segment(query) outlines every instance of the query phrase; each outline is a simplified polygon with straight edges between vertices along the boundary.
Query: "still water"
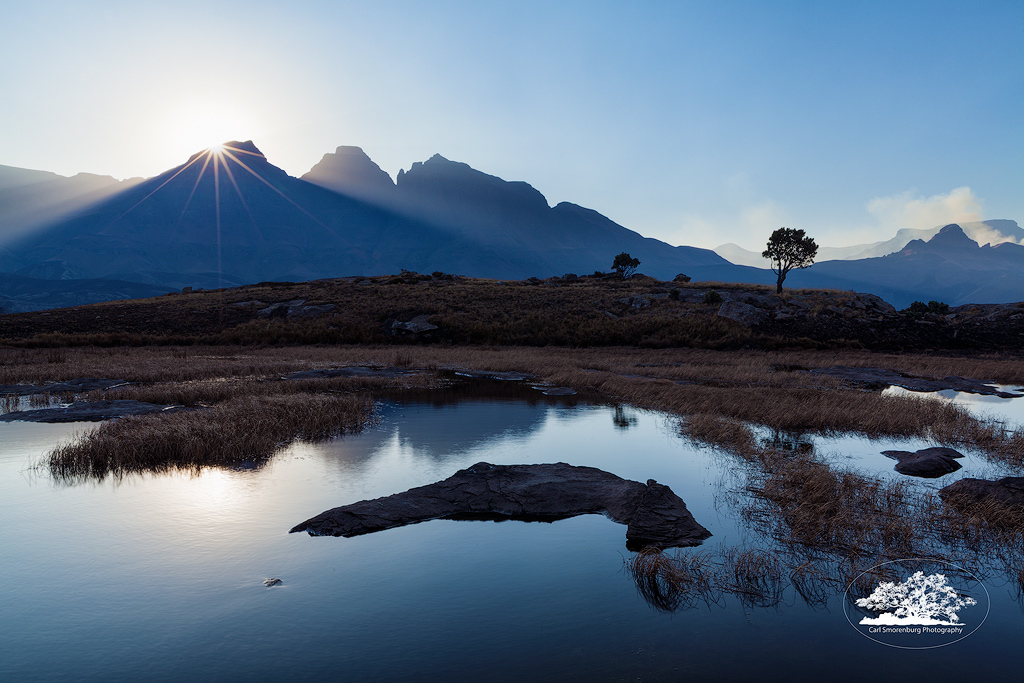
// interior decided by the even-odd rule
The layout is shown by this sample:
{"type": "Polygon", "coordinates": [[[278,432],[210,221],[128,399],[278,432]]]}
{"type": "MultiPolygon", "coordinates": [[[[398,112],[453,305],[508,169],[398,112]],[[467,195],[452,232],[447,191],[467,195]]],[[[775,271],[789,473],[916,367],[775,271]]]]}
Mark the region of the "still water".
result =
{"type": "MultiPolygon", "coordinates": [[[[157,475],[60,487],[31,466],[56,443],[89,426],[0,423],[0,681],[60,680],[243,681],[280,680],[405,681],[905,680],[1020,680],[1015,648],[1024,632],[1024,618],[1013,585],[989,583],[993,611],[980,629],[966,640],[935,650],[905,652],[865,639],[847,623],[839,596],[814,609],[790,594],[778,608],[750,608],[727,595],[720,604],[667,613],[648,605],[625,570],[625,527],[596,514],[551,523],[434,521],[350,539],[288,534],[289,527],[329,508],[434,482],[476,462],[511,463],[563,462],[597,467],[630,479],[664,482],[686,501],[695,518],[715,535],[704,546],[727,547],[755,542],[725,500],[743,482],[731,457],[681,440],[676,421],[666,415],[539,395],[525,398],[475,398],[384,404],[379,424],[361,434],[323,444],[291,446],[259,471],[206,470],[200,475],[157,475]],[[281,586],[265,588],[264,578],[283,578],[281,586]]],[[[834,442],[824,449],[853,467],[888,473],[894,463],[876,452],[911,442],[834,442]]],[[[940,480],[942,486],[965,474],[963,470],[940,480]]]]}

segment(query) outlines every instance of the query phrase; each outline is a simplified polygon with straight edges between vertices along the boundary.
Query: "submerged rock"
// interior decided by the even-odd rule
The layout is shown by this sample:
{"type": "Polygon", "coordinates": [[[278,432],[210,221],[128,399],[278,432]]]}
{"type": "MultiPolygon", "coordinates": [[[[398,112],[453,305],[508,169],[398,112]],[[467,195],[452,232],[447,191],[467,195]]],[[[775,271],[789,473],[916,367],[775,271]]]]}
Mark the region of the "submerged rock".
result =
{"type": "Polygon", "coordinates": [[[998,480],[987,480],[972,478],[964,478],[945,487],[939,491],[940,497],[955,507],[959,506],[994,501],[1007,505],[1024,508],[1024,477],[1005,477],[998,480]]]}
{"type": "Polygon", "coordinates": [[[291,532],[307,531],[310,535],[355,536],[434,519],[552,521],[589,513],[605,513],[611,520],[627,525],[626,538],[628,548],[656,547],[661,548],[698,545],[712,534],[694,520],[683,501],[667,487],[649,479],[647,484],[624,479],[596,468],[573,466],[563,463],[528,465],[497,465],[481,462],[456,473],[448,479],[387,497],[364,501],[326,511],[292,528],[291,532]]]}
{"type": "Polygon", "coordinates": [[[98,401],[80,401],[61,407],[16,411],[0,415],[1,422],[21,421],[51,423],[60,423],[84,421],[101,421],[131,415],[140,415],[182,409],[177,406],[162,405],[130,400],[102,400],[98,401]]]}
{"type": "Polygon", "coordinates": [[[0,395],[25,395],[63,393],[81,393],[94,390],[104,390],[126,384],[126,380],[101,378],[79,378],[57,383],[40,385],[0,385],[0,395]]]}
{"type": "Polygon", "coordinates": [[[961,469],[961,465],[954,460],[965,457],[954,449],[942,447],[932,447],[913,452],[907,451],[892,450],[882,451],[883,455],[898,461],[893,470],[903,474],[927,478],[936,478],[961,469]]]}

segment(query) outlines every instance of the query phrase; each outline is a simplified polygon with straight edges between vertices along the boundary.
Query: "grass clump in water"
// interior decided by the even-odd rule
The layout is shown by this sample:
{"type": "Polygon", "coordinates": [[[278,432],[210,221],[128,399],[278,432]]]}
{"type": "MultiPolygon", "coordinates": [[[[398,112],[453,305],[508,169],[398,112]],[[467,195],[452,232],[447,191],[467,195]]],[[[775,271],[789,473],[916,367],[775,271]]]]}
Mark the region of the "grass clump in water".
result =
{"type": "Polygon", "coordinates": [[[372,417],[374,403],[363,396],[295,394],[291,395],[238,397],[208,409],[128,417],[104,423],[77,440],[60,445],[49,454],[45,462],[55,480],[70,482],[93,478],[101,480],[108,476],[121,477],[133,473],[166,471],[174,469],[196,470],[209,466],[261,466],[279,449],[296,440],[323,440],[361,429],[372,417]]]}

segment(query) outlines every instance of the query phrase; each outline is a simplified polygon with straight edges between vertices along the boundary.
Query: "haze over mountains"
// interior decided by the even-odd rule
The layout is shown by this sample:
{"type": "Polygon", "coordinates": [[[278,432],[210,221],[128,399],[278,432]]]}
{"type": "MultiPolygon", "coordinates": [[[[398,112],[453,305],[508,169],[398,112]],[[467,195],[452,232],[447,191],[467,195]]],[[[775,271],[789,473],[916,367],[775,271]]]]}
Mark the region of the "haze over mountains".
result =
{"type": "MultiPolygon", "coordinates": [[[[733,264],[710,250],[667,244],[638,234],[589,209],[566,202],[550,206],[543,195],[527,183],[506,181],[437,155],[391,177],[357,147],[338,147],[299,179],[272,165],[251,141],[226,143],[221,149],[205,150],[153,179],[122,181],[87,174],[66,178],[42,172],[0,166],[0,223],[0,273],[10,274],[0,284],[0,306],[7,310],[27,310],[128,296],[148,296],[172,289],[394,273],[404,269],[506,279],[518,279],[609,270],[614,256],[624,250],[640,260],[642,273],[667,280],[682,272],[695,279],[774,284],[772,271],[733,264]]],[[[943,300],[949,303],[1016,301],[1024,297],[1024,232],[1012,221],[988,221],[925,231],[901,231],[892,240],[831,251],[857,260],[826,261],[790,274],[785,285],[847,289],[876,293],[901,308],[914,300],[943,300]],[[981,247],[960,229],[974,236],[1009,240],[1002,245],[981,247]]]]}

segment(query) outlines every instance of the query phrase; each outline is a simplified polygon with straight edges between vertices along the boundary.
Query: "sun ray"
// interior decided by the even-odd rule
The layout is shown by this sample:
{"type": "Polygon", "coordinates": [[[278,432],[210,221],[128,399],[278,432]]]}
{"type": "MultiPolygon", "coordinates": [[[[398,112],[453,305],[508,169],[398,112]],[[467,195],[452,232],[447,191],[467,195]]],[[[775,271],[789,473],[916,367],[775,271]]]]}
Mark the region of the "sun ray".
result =
{"type": "Polygon", "coordinates": [[[184,215],[187,210],[199,184],[204,176],[206,170],[213,155],[211,154],[206,154],[203,165],[187,199],[177,222],[175,226],[180,226],[183,219],[184,215]]]}
{"type": "Polygon", "coordinates": [[[346,244],[348,244],[348,240],[314,216],[308,211],[289,197],[279,189],[261,176],[246,164],[236,157],[229,151],[225,149],[225,155],[234,161],[244,169],[299,210],[316,223],[346,244]]]}
{"type": "Polygon", "coordinates": [[[265,243],[264,237],[242,193],[229,164],[226,161],[223,166],[226,173],[235,190],[238,197],[250,219],[251,222],[260,241],[265,243]]]}
{"type": "Polygon", "coordinates": [[[108,224],[108,228],[123,218],[140,205],[152,196],[184,171],[198,161],[199,155],[193,158],[173,175],[144,197],[138,202],[108,224]]]}
{"type": "Polygon", "coordinates": [[[236,147],[232,147],[227,144],[218,145],[219,149],[225,152],[229,150],[233,152],[236,152],[256,157],[262,157],[263,155],[258,153],[236,147]]]}
{"type": "Polygon", "coordinates": [[[220,183],[219,176],[219,167],[220,155],[213,154],[214,166],[215,214],[217,249],[218,283],[218,289],[223,289],[222,262],[221,218],[219,188],[220,183]]]}

